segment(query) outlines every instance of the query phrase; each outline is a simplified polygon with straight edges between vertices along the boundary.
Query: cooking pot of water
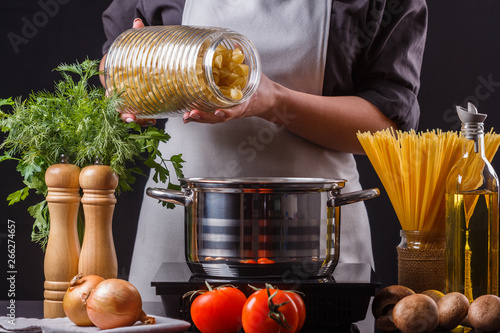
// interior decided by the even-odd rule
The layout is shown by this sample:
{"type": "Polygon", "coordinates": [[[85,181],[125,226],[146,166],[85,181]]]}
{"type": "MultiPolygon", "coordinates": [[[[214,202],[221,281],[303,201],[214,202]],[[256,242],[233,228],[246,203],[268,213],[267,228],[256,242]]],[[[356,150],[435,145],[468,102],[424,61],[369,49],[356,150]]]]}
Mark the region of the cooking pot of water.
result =
{"type": "Polygon", "coordinates": [[[371,189],[341,194],[347,180],[339,179],[307,178],[282,178],[278,177],[250,178],[189,178],[181,179],[182,191],[157,188],[147,188],[147,194],[151,197],[185,207],[185,254],[187,263],[193,274],[217,277],[286,277],[298,276],[305,278],[331,275],[338,261],[339,254],[341,206],[379,196],[379,189],[371,189]]]}

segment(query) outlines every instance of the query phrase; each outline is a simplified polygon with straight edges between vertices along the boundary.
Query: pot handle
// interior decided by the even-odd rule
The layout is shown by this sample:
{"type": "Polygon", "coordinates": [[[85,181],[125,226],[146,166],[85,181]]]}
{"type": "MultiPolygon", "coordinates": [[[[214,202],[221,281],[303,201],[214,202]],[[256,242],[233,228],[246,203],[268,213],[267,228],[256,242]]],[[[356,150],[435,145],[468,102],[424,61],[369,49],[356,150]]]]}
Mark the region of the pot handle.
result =
{"type": "Polygon", "coordinates": [[[335,196],[328,200],[327,205],[329,207],[333,207],[340,206],[353,203],[370,199],[379,196],[380,192],[376,187],[372,189],[363,190],[341,194],[335,196]]]}
{"type": "Polygon", "coordinates": [[[176,205],[189,206],[192,204],[192,198],[184,194],[184,192],[180,191],[173,190],[161,188],[150,188],[152,187],[146,189],[146,194],[151,197],[163,201],[176,204],[176,205]]]}

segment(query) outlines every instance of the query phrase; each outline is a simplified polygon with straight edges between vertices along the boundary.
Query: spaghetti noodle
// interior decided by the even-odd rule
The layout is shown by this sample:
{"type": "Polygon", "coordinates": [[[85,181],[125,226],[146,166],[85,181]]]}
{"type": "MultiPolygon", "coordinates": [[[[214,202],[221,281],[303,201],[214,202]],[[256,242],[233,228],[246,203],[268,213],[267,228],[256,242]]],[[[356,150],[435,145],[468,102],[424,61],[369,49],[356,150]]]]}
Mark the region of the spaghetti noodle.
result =
{"type": "MultiPolygon", "coordinates": [[[[445,234],[445,191],[446,179],[451,169],[463,154],[462,145],[465,139],[457,133],[452,131],[446,132],[435,130],[418,133],[412,130],[407,132],[387,129],[373,134],[369,132],[362,133],[358,132],[357,136],[365,152],[382,183],[386,191],[403,230],[426,231],[445,234]]],[[[486,156],[491,162],[500,144],[500,135],[491,131],[485,135],[485,150],[486,156]]]]}

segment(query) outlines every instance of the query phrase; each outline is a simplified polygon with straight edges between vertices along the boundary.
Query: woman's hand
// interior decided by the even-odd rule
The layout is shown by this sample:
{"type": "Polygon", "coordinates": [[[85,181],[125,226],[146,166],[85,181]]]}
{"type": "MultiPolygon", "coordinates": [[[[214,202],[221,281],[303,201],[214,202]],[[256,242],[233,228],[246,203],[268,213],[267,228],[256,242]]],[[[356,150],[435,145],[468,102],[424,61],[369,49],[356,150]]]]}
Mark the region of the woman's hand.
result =
{"type": "Polygon", "coordinates": [[[184,113],[183,118],[185,123],[192,122],[215,124],[225,122],[229,120],[255,116],[265,118],[265,114],[270,112],[277,100],[276,89],[276,84],[263,74],[262,74],[258,89],[256,91],[249,100],[237,106],[226,109],[219,109],[214,112],[206,112],[198,110],[189,111],[184,113]]]}

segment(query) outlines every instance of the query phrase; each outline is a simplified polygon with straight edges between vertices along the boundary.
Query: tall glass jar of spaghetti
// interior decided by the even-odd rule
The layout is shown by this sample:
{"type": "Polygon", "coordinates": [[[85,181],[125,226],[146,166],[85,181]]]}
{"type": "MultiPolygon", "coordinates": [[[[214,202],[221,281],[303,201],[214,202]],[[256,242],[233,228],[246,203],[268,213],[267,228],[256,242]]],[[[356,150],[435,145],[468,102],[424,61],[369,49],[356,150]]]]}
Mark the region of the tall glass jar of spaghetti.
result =
{"type": "Polygon", "coordinates": [[[458,106],[457,111],[462,122],[463,152],[462,157],[452,169],[447,179],[446,188],[446,292],[458,291],[464,294],[471,301],[484,294],[499,294],[499,195],[498,178],[493,168],[485,155],[484,134],[484,121],[487,115],[479,113],[473,105],[469,104],[468,110],[458,106]]]}
{"type": "Polygon", "coordinates": [[[105,82],[107,90],[120,94],[123,98],[122,111],[135,114],[139,118],[162,118],[181,115],[186,111],[196,109],[204,111],[213,111],[220,108],[229,108],[245,102],[256,90],[260,81],[261,67],[258,53],[253,43],[246,37],[229,29],[209,27],[182,26],[155,26],[126,30],[112,44],[105,60],[105,82]]]}

